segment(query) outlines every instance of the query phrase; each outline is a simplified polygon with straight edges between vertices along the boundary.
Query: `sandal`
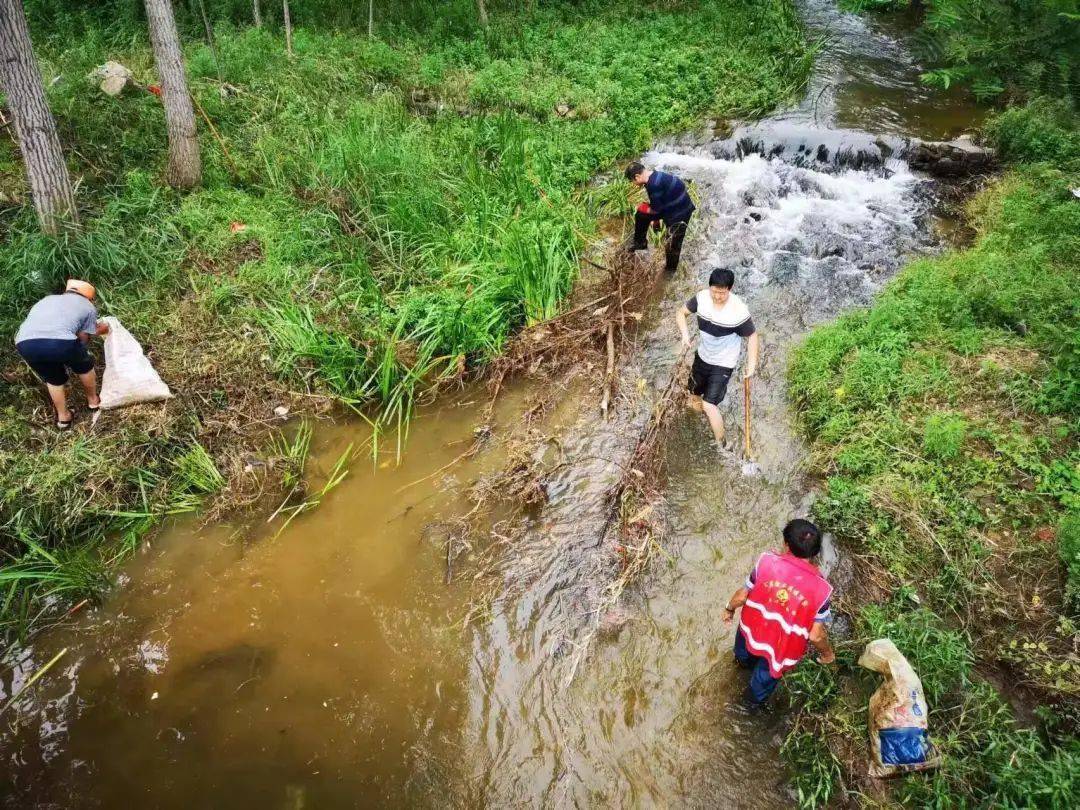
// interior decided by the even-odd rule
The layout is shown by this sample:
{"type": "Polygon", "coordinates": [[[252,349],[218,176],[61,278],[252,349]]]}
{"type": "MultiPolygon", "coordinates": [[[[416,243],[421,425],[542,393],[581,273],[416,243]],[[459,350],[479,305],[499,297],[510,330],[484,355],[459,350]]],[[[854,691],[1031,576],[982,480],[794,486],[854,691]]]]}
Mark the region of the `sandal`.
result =
{"type": "Polygon", "coordinates": [[[69,419],[65,421],[57,418],[56,423],[56,427],[58,431],[67,431],[72,427],[75,416],[74,410],[71,410],[71,414],[69,419]]]}

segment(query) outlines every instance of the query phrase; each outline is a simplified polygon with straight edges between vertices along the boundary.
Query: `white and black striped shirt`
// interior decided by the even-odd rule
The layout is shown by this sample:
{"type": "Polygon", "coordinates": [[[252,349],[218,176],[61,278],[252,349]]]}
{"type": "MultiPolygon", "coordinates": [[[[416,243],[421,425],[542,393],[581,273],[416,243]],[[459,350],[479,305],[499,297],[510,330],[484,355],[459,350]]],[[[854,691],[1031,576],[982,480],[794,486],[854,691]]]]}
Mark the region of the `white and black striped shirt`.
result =
{"type": "Polygon", "coordinates": [[[740,357],[742,340],[754,334],[755,328],[745,303],[732,292],[723,307],[716,307],[707,287],[686,302],[686,308],[692,313],[697,313],[699,333],[698,355],[704,363],[734,369],[740,357]]]}

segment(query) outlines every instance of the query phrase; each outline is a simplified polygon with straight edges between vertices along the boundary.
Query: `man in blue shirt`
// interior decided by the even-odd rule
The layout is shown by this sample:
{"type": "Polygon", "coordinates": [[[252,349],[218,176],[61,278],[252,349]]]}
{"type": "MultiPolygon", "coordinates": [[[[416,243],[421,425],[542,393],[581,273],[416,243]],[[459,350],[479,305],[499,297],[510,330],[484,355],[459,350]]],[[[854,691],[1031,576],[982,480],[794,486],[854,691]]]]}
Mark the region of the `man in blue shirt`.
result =
{"type": "Polygon", "coordinates": [[[662,221],[668,230],[665,248],[667,272],[672,273],[677,269],[688,223],[695,209],[684,182],[674,174],[647,169],[642,163],[634,161],[625,169],[625,176],[632,184],[645,188],[650,203],[639,206],[635,214],[635,230],[632,250],[644,250],[647,246],[646,239],[649,227],[662,221]]]}

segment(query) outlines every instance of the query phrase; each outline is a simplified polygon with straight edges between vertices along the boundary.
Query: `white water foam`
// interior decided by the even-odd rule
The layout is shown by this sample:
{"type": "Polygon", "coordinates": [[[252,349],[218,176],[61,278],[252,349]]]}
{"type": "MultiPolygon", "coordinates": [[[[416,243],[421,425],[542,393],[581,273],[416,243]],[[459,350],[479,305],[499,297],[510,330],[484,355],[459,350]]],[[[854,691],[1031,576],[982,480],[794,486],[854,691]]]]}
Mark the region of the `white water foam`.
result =
{"type": "Polygon", "coordinates": [[[876,288],[878,280],[894,271],[900,258],[911,253],[923,237],[920,221],[924,208],[918,191],[924,182],[901,161],[890,161],[884,166],[870,170],[842,169],[825,172],[754,154],[735,160],[655,150],[644,157],[647,165],[676,173],[693,182],[699,201],[698,226],[707,266],[728,266],[737,271],[740,286],[758,287],[828,277],[832,288],[857,302],[865,299],[876,288]]]}

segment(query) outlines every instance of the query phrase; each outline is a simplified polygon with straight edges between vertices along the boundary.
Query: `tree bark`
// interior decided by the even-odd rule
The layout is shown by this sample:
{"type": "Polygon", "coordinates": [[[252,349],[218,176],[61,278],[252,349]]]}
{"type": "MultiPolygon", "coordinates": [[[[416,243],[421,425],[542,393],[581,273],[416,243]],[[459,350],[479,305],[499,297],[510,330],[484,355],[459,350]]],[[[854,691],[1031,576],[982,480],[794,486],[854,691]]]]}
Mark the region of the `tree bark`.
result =
{"type": "Polygon", "coordinates": [[[45,233],[56,234],[64,227],[78,225],[77,213],[68,169],[64,159],[52,114],[48,106],[40,73],[37,65],[21,0],[0,0],[0,72],[40,226],[45,233]]]}
{"type": "Polygon", "coordinates": [[[286,38],[287,53],[290,57],[293,55],[292,36],[292,29],[291,18],[288,0],[283,0],[283,19],[285,28],[286,38]]]}
{"type": "Polygon", "coordinates": [[[255,26],[261,28],[263,23],[262,17],[260,0],[253,0],[253,17],[255,26]]]}
{"type": "Polygon", "coordinates": [[[201,180],[201,162],[193,107],[187,86],[181,47],[170,0],[144,0],[151,42],[161,83],[161,97],[164,108],[169,147],[167,180],[172,187],[181,189],[195,187],[201,180]]]}
{"type": "Polygon", "coordinates": [[[488,16],[486,8],[485,0],[477,0],[477,5],[480,22],[482,27],[487,28],[488,26],[488,16]]]}

